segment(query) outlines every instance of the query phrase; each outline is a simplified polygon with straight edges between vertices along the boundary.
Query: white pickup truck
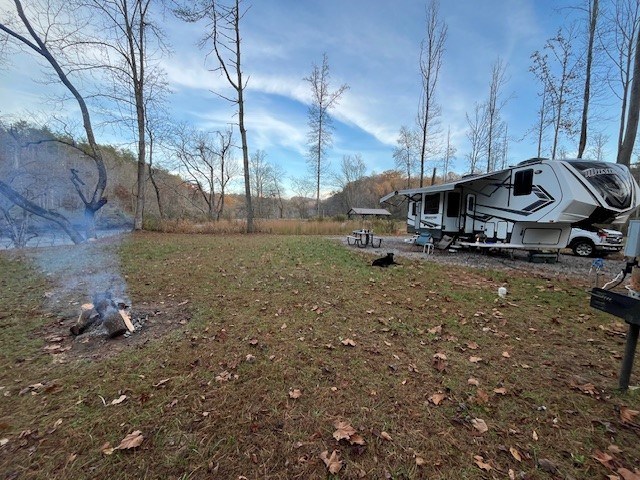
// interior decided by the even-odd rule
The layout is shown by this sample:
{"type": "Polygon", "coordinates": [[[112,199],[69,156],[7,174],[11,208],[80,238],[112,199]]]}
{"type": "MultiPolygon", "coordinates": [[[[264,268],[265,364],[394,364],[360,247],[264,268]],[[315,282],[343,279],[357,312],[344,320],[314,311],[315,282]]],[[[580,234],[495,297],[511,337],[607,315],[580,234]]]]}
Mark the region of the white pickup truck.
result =
{"type": "Polygon", "coordinates": [[[609,253],[622,251],[623,245],[623,233],[618,231],[591,226],[583,228],[573,228],[570,237],[567,247],[572,249],[574,254],[578,256],[585,257],[594,256],[598,255],[603,256],[609,253]]]}

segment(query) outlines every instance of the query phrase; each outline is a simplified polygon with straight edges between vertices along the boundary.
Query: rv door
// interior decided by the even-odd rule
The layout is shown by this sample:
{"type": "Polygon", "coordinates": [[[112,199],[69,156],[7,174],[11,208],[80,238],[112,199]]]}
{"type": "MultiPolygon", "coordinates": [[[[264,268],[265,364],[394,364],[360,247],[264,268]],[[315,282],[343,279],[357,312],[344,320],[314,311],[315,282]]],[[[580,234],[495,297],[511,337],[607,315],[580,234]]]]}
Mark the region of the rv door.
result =
{"type": "Polygon", "coordinates": [[[464,233],[474,233],[474,219],[476,203],[476,194],[467,194],[465,198],[465,206],[464,233]]]}
{"type": "Polygon", "coordinates": [[[447,233],[451,232],[452,233],[459,234],[461,210],[461,194],[457,191],[450,191],[446,193],[445,210],[443,220],[443,231],[447,233]]]}

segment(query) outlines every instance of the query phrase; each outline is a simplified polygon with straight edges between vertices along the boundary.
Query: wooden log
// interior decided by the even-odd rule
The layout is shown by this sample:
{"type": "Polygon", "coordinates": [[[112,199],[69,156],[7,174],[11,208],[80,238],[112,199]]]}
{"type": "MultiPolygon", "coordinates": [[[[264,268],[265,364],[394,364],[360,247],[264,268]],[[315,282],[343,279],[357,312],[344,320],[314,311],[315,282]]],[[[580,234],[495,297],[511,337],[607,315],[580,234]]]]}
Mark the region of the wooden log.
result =
{"type": "Polygon", "coordinates": [[[123,334],[127,331],[127,327],[122,316],[121,316],[119,311],[115,308],[109,308],[103,313],[102,318],[102,322],[110,338],[113,338],[123,334]]]}
{"type": "Polygon", "coordinates": [[[70,332],[75,336],[79,335],[96,322],[100,317],[98,313],[95,309],[93,304],[89,303],[81,305],[81,312],[75,325],[70,328],[70,332]]]}
{"type": "Polygon", "coordinates": [[[124,309],[120,309],[119,312],[129,332],[134,332],[135,328],[132,323],[129,315],[124,309]]]}

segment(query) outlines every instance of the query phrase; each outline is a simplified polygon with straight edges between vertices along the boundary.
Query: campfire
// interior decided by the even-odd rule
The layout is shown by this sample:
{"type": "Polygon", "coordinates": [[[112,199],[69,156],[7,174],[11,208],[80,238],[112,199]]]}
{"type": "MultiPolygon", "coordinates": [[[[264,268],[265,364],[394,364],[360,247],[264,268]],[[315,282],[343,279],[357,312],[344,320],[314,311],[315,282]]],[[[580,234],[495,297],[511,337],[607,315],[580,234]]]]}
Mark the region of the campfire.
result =
{"type": "Polygon", "coordinates": [[[129,332],[131,333],[135,331],[129,312],[130,305],[119,299],[114,299],[110,292],[103,292],[94,295],[91,303],[81,304],[81,312],[76,323],[70,329],[72,335],[77,336],[91,329],[102,327],[106,332],[109,338],[114,338],[129,332]]]}

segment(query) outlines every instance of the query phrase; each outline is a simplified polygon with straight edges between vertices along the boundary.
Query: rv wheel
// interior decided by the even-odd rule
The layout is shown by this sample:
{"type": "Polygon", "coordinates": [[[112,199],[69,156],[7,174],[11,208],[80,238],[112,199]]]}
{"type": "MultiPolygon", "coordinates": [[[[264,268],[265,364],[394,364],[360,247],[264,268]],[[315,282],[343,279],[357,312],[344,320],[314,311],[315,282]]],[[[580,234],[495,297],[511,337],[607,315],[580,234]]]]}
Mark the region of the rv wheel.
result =
{"type": "Polygon", "coordinates": [[[575,255],[582,257],[588,257],[592,255],[594,251],[594,246],[592,242],[588,240],[580,240],[574,243],[572,248],[575,255]]]}

